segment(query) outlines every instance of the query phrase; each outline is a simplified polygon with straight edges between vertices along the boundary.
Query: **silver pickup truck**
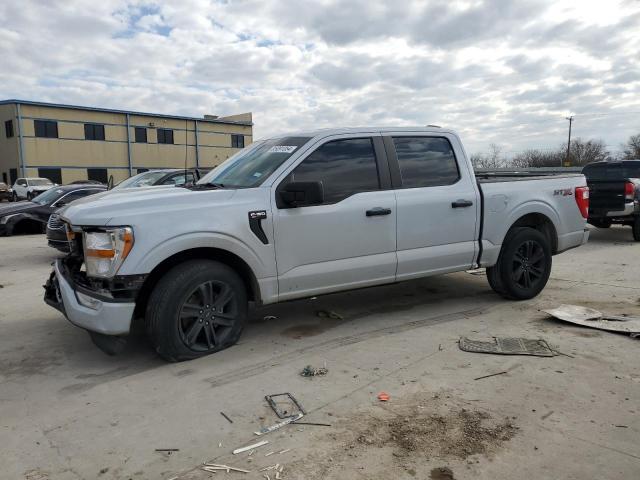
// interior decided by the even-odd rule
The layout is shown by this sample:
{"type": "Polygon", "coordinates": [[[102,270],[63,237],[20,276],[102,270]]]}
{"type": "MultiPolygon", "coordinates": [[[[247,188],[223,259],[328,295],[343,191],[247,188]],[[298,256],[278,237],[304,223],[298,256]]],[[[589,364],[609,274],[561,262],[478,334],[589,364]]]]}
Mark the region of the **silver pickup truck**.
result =
{"type": "Polygon", "coordinates": [[[171,361],[191,359],[226,348],[237,341],[245,324],[249,302],[260,305],[486,266],[490,286],[503,297],[516,300],[533,298],[546,286],[554,255],[587,242],[588,189],[583,175],[503,177],[495,174],[477,178],[458,136],[450,130],[435,128],[373,128],[320,130],[281,136],[255,142],[229,159],[191,187],[107,192],[73,203],[62,212],[72,253],[57,262],[46,286],[45,301],[61,311],[74,324],[89,331],[96,344],[111,352],[135,326],[143,326],[161,357],[171,361]]]}

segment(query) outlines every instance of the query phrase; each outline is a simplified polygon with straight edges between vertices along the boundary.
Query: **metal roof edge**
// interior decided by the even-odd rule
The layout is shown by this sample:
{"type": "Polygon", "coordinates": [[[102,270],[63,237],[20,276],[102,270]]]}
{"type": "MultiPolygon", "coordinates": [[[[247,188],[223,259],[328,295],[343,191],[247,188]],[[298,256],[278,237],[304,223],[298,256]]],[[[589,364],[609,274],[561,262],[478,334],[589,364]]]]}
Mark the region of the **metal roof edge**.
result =
{"type": "Polygon", "coordinates": [[[224,124],[248,126],[253,126],[253,122],[232,121],[216,119],[210,119],[177,115],[162,114],[125,110],[104,108],[62,104],[14,99],[7,99],[5,100],[0,100],[0,105],[6,105],[15,104],[48,107],[76,110],[80,110],[135,115],[182,120],[186,120],[202,122],[224,124]]]}

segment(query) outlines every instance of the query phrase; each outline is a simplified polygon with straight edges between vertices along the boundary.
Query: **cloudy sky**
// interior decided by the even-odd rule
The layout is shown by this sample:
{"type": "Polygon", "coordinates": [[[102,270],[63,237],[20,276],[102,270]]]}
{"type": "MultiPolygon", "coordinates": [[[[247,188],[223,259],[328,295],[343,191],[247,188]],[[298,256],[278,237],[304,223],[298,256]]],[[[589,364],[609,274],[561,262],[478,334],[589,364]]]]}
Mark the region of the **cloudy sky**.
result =
{"type": "Polygon", "coordinates": [[[256,137],[308,127],[436,124],[458,129],[471,152],[483,152],[494,142],[511,154],[530,147],[551,148],[566,140],[568,114],[575,114],[574,135],[601,139],[615,151],[629,135],[640,132],[640,0],[440,0],[424,1],[326,0],[311,2],[300,0],[187,0],[160,2],[115,0],[67,1],[24,0],[0,2],[0,98],[14,98],[188,115],[253,112],[256,137]]]}

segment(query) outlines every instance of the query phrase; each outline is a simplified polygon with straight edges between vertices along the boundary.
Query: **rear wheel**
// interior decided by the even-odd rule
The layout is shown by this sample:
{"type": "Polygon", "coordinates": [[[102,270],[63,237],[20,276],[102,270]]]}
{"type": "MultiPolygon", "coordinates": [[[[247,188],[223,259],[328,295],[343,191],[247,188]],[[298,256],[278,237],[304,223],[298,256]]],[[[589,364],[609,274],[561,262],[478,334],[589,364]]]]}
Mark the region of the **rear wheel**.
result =
{"type": "Polygon", "coordinates": [[[12,195],[12,200],[13,202],[17,202],[18,201],[18,197],[16,192],[14,191],[12,195]]]}
{"type": "Polygon", "coordinates": [[[179,361],[197,358],[226,348],[237,342],[246,321],[247,313],[247,296],[242,279],[227,265],[209,260],[193,260],[174,267],[157,284],[149,300],[146,315],[150,337],[158,354],[168,361],[179,361]]]}
{"type": "Polygon", "coordinates": [[[489,282],[494,291],[506,298],[518,300],[530,299],[538,295],[547,283],[551,271],[552,255],[548,239],[540,232],[531,228],[518,228],[507,235],[498,262],[492,269],[491,274],[488,273],[489,282]]]}
{"type": "Polygon", "coordinates": [[[636,215],[634,219],[632,226],[633,237],[635,241],[640,241],[640,215],[636,215]]]}

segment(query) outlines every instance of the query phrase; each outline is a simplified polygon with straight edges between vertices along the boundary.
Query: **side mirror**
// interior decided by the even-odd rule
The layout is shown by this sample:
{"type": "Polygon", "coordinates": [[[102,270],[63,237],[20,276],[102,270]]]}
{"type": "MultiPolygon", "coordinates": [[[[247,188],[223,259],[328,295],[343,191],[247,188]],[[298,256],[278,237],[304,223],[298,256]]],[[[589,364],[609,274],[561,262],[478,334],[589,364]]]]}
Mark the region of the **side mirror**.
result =
{"type": "Polygon", "coordinates": [[[324,194],[322,182],[290,182],[279,188],[277,198],[277,206],[280,208],[291,208],[314,205],[321,204],[324,202],[324,194]]]}
{"type": "Polygon", "coordinates": [[[66,205],[66,202],[63,200],[61,200],[56,202],[52,205],[50,206],[57,208],[58,208],[62,207],[66,205]]]}

